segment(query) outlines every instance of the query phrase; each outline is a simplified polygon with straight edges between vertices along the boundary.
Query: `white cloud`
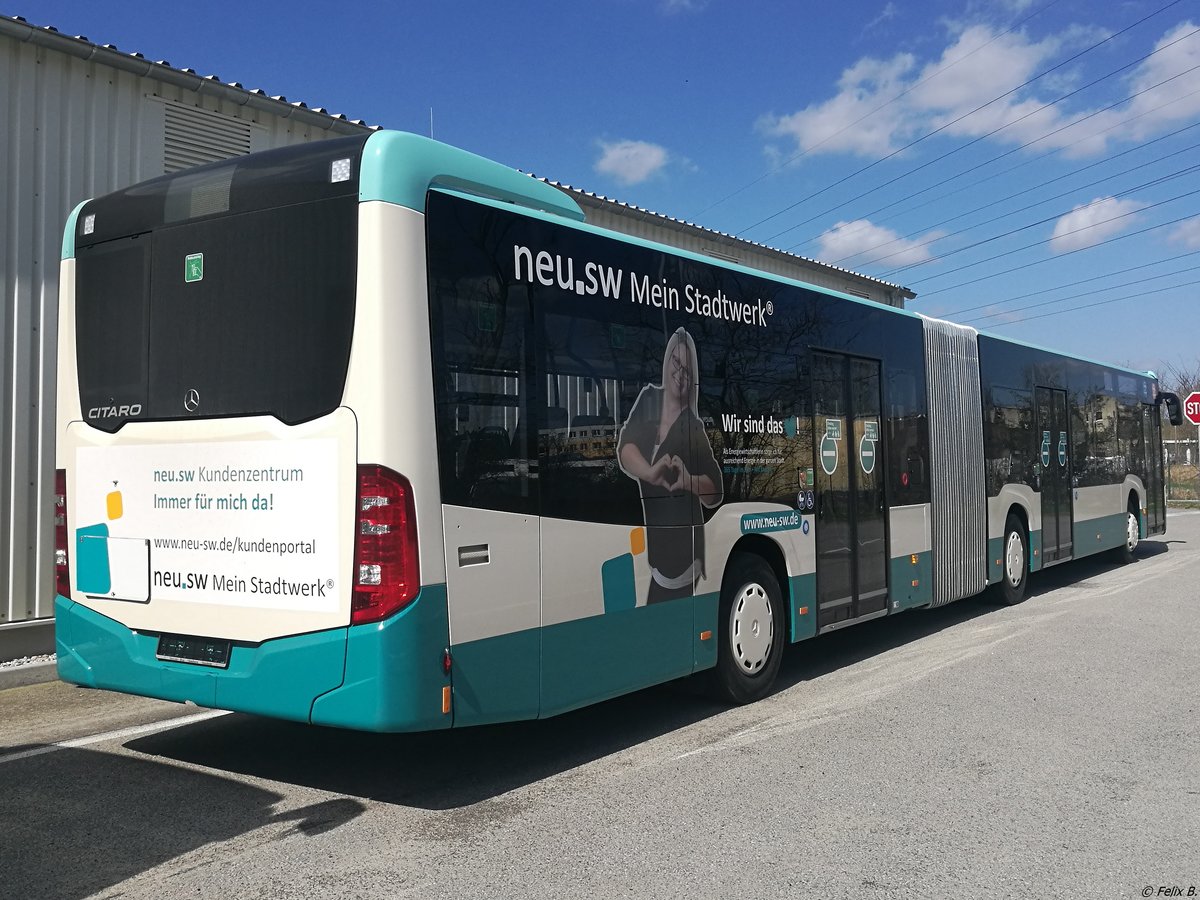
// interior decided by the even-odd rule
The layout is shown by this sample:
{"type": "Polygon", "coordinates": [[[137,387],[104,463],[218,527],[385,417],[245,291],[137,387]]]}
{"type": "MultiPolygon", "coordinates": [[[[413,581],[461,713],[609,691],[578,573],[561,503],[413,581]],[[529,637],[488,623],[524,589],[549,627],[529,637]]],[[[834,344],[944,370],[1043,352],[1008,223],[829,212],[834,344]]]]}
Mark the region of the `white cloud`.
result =
{"type": "Polygon", "coordinates": [[[709,4],[709,0],[661,0],[660,9],[666,14],[697,12],[704,10],[709,4]]]}
{"type": "Polygon", "coordinates": [[[863,33],[871,31],[880,25],[897,17],[900,11],[895,2],[888,2],[877,16],[863,27],[863,33]]]}
{"type": "Polygon", "coordinates": [[[923,236],[910,239],[901,237],[895,230],[874,224],[867,220],[838,222],[819,236],[817,258],[823,261],[851,267],[869,265],[873,263],[885,261],[888,266],[897,267],[926,261],[931,257],[930,245],[944,234],[939,231],[931,232],[923,236]]]}
{"type": "Polygon", "coordinates": [[[601,155],[594,166],[596,172],[612,177],[624,186],[634,185],[645,181],[661,171],[668,163],[670,155],[666,149],[658,145],[641,141],[623,140],[614,142],[600,141],[601,155]]]}
{"type": "Polygon", "coordinates": [[[889,60],[863,59],[844,72],[839,81],[839,92],[833,99],[784,116],[768,115],[759,120],[758,128],[771,137],[792,137],[800,150],[810,152],[819,149],[825,152],[845,151],[865,155],[879,155],[895,149],[892,139],[905,133],[905,114],[901,104],[894,104],[875,111],[887,98],[904,90],[904,79],[917,63],[912,54],[898,54],[889,60]]]}
{"type": "Polygon", "coordinates": [[[1039,150],[1070,147],[1069,156],[1076,157],[1103,153],[1111,140],[1140,141],[1167,130],[1172,124],[1200,117],[1200,69],[1151,90],[1146,89],[1200,64],[1200,34],[1183,38],[1198,26],[1188,21],[1169,30],[1154,47],[1162,50],[1135,68],[1123,82],[1127,94],[1148,91],[1123,106],[1084,118],[1093,110],[1070,111],[1067,104],[1039,108],[1077,84],[1079,73],[1067,68],[994,102],[989,101],[1017,87],[1058,60],[1065,51],[1094,43],[1099,37],[1096,28],[1074,25],[1040,41],[1020,32],[1004,34],[988,25],[969,25],[956,32],[938,58],[923,65],[911,54],[902,53],[885,60],[866,56],[841,73],[835,96],[790,114],[762,116],[757,126],[767,137],[791,139],[802,152],[847,152],[876,158],[940,127],[949,136],[974,139],[1004,127],[992,140],[1019,145],[1037,140],[1039,150]],[[1142,117],[1120,130],[1111,126],[1132,116],[1142,117]]]}
{"type": "Polygon", "coordinates": [[[1190,250],[1200,250],[1200,216],[1182,222],[1172,230],[1169,236],[1170,242],[1180,244],[1190,250]]]}
{"type": "Polygon", "coordinates": [[[1200,72],[1192,72],[1177,78],[1172,77],[1200,65],[1200,33],[1181,40],[1184,35],[1197,29],[1196,23],[1190,21],[1181,24],[1163,37],[1154,49],[1165,48],[1138,67],[1130,79],[1130,93],[1151,89],[1132,100],[1122,118],[1132,115],[1142,116],[1133,125],[1134,130],[1130,137],[1139,140],[1165,130],[1168,125],[1178,122],[1195,120],[1200,114],[1200,72]]]}
{"type": "Polygon", "coordinates": [[[1052,252],[1062,253],[1095,245],[1127,229],[1132,222],[1132,214],[1146,205],[1134,200],[1119,200],[1112,197],[1096,199],[1090,203],[1074,207],[1072,211],[1059,218],[1055,225],[1051,241],[1052,252]]]}

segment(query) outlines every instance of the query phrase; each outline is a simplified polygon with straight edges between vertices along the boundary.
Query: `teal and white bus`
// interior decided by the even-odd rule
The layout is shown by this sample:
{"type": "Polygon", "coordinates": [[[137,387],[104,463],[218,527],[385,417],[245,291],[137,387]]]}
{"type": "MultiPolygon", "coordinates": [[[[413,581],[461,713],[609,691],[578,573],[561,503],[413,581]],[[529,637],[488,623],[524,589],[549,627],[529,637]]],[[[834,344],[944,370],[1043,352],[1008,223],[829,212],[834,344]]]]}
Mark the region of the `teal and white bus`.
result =
{"type": "Polygon", "coordinates": [[[421,730],[542,717],[702,671],[720,697],[747,703],[769,692],[785,647],[855,623],[946,603],[993,588],[1000,601],[1019,603],[1031,572],[1104,550],[1130,557],[1141,537],[1165,531],[1160,406],[1179,407],[1151,375],[1089,362],[590,226],[574,201],[554,187],[473,155],[410,134],[382,132],[257,154],[160,178],[79,205],[66,225],[62,255],[57,436],[56,625],[59,675],[78,684],[330,726],[383,731],[421,730]]]}

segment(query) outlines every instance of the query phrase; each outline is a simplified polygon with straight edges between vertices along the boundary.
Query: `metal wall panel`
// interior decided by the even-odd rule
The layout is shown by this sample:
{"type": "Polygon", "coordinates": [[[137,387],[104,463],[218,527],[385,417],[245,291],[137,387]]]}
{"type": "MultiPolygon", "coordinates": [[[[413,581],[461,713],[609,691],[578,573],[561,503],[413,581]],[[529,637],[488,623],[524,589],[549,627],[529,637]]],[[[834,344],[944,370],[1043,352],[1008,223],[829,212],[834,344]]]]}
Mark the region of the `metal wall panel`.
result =
{"type": "Polygon", "coordinates": [[[268,98],[4,19],[0,33],[0,283],[5,307],[0,326],[4,378],[0,402],[3,440],[0,481],[0,649],[6,625],[53,616],[52,501],[58,270],[64,221],[78,202],[164,173],[164,126],[168,107],[180,113],[180,121],[231,119],[230,134],[250,130],[250,151],[362,131],[365,127],[277,101],[278,115],[261,107],[273,105],[268,98]]]}
{"type": "Polygon", "coordinates": [[[928,392],[934,607],[983,591],[987,577],[987,518],[980,375],[976,329],[923,317],[928,392]]]}
{"type": "Polygon", "coordinates": [[[689,226],[657,215],[644,213],[622,205],[594,199],[587,194],[571,193],[584,207],[588,223],[635,237],[664,244],[791,279],[896,306],[903,306],[904,288],[892,288],[868,278],[794,256],[755,246],[747,242],[724,238],[717,233],[689,226]]]}

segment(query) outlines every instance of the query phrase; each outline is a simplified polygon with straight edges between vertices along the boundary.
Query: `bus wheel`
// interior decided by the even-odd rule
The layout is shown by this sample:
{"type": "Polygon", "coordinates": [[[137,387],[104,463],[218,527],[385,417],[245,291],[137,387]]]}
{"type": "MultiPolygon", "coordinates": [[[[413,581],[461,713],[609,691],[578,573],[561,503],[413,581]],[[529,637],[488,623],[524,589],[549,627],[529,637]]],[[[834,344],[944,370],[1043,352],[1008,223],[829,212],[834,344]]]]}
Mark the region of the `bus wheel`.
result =
{"type": "Polygon", "coordinates": [[[739,704],[754,702],[768,694],[779,670],[783,650],[784,615],[780,589],[772,568],[760,556],[739,554],[731,558],[720,602],[718,659],[713,679],[715,692],[721,699],[739,704]]]}
{"type": "Polygon", "coordinates": [[[1140,533],[1140,525],[1138,515],[1134,508],[1130,507],[1126,512],[1125,523],[1125,538],[1123,543],[1114,549],[1113,554],[1117,561],[1123,564],[1131,563],[1135,560],[1134,552],[1138,546],[1140,533]]]}
{"type": "Polygon", "coordinates": [[[1002,578],[996,587],[995,596],[998,601],[1006,605],[1015,605],[1021,603],[1025,598],[1029,572],[1028,538],[1020,519],[1011,513],[1006,520],[1003,544],[1002,578]]]}

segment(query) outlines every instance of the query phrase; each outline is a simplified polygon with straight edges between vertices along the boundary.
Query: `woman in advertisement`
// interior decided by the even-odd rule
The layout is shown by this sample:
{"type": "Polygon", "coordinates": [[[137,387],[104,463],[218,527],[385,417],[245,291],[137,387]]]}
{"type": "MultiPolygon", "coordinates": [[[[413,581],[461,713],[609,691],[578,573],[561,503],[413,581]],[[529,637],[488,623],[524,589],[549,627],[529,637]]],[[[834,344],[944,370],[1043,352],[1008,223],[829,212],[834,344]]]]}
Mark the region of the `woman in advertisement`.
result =
{"type": "Polygon", "coordinates": [[[647,534],[647,552],[652,574],[647,604],[692,595],[696,581],[705,574],[703,516],[701,506],[712,508],[720,504],[723,497],[722,477],[698,411],[698,356],[692,336],[681,326],[669,338],[665,351],[661,385],[647,384],[641,391],[622,428],[618,443],[618,462],[625,473],[639,482],[647,534]]]}

